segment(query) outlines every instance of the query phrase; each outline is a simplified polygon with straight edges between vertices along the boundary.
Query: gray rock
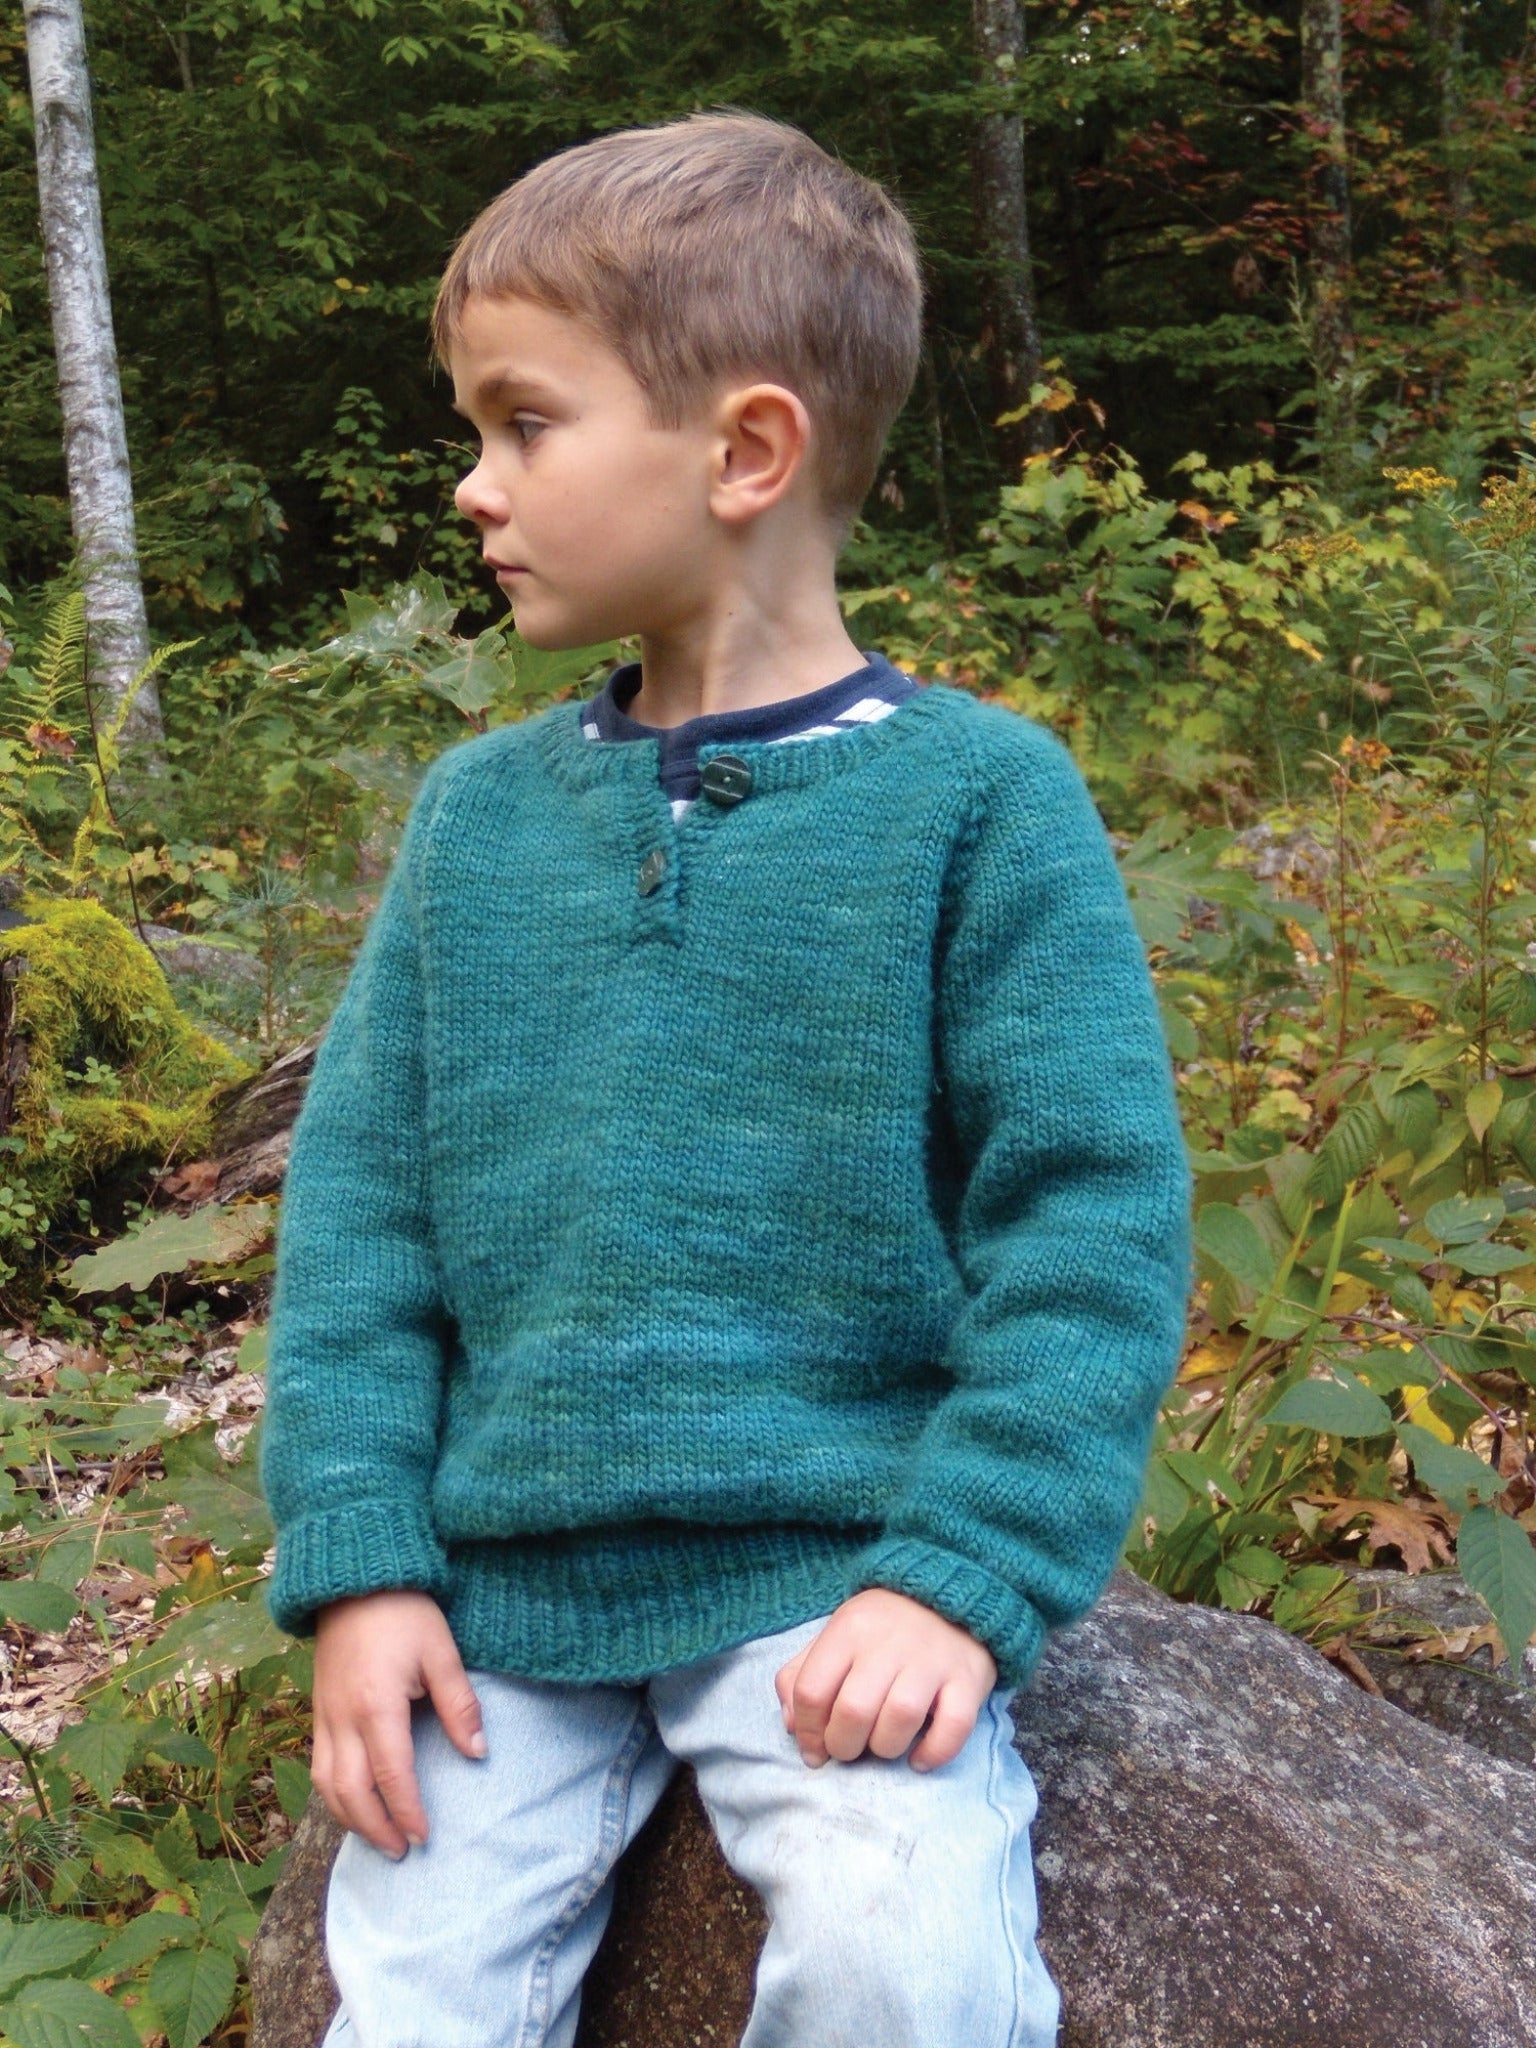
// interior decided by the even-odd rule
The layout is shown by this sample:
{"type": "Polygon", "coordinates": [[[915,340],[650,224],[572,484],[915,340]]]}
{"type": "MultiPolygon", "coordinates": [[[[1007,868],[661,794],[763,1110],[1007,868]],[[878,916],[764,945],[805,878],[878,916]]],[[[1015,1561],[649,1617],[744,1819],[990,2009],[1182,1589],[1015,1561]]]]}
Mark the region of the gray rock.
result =
{"type": "Polygon", "coordinates": [[[1053,1643],[1016,1711],[1020,1746],[1041,1787],[1034,1841],[1040,1886],[1043,1949],[1065,1993],[1064,2048],[1532,2048],[1536,2038],[1536,1786],[1529,1771],[1490,1758],[1359,1689],[1305,1644],[1259,1619],[1174,1603],[1120,1571],[1094,1614],[1053,1643]]]}
{"type": "Polygon", "coordinates": [[[142,937],[168,975],[180,975],[219,985],[262,986],[263,970],[260,961],[241,948],[191,936],[177,929],[152,923],[142,926],[142,937]]]}
{"type": "Polygon", "coordinates": [[[1527,1647],[1518,1676],[1511,1676],[1507,1662],[1496,1665],[1490,1644],[1471,1645],[1489,1622],[1488,1610],[1453,1569],[1412,1575],[1399,1571],[1373,1570],[1352,1572],[1365,1612],[1375,1614],[1359,1641],[1358,1655],[1385,1697],[1405,1711],[1505,1761],[1536,1767],[1536,1648],[1527,1647]]]}
{"type": "MultiPolygon", "coordinates": [[[[1121,1569],[1092,1616],[1051,1642],[1029,1689],[1014,1704],[1019,1744],[1041,1791],[1034,1834],[1043,1951],[1064,1993],[1062,2048],[1536,2048],[1536,1786],[1528,1769],[1493,1758],[1358,1688],[1309,1647],[1265,1621],[1173,1602],[1121,1569]]],[[[685,1777],[626,1858],[615,1914],[589,1982],[580,2048],[680,2048],[695,2041],[737,2043],[762,1926],[721,1860],[685,1777]]],[[[276,1892],[251,1953],[256,2015],[251,2048],[313,2048],[332,1998],[315,1930],[333,1832],[322,1813],[276,1892]]]]}
{"type": "MultiPolygon", "coordinates": [[[[1437,1638],[1454,1639],[1467,1632],[1484,1631],[1491,1619],[1489,1610],[1471,1590],[1459,1571],[1444,1569],[1416,1574],[1384,1569],[1354,1570],[1350,1572],[1363,1612],[1375,1616],[1365,1631],[1372,1643],[1397,1646],[1416,1641],[1433,1648],[1437,1638]]],[[[1485,1642],[1467,1655],[1464,1664],[1492,1674],[1496,1669],[1509,1681],[1508,1662],[1496,1664],[1492,1647],[1485,1642]]],[[[1536,1647],[1535,1643],[1524,1650],[1518,1682],[1536,1693],[1536,1647]]]]}

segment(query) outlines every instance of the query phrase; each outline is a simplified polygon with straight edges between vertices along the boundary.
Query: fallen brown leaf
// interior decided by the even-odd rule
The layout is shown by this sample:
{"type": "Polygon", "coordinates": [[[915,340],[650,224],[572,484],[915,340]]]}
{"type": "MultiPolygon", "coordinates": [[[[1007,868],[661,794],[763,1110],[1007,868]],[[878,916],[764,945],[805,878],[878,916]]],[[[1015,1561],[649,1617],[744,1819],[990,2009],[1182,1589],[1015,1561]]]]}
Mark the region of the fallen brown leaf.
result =
{"type": "Polygon", "coordinates": [[[199,1160],[190,1162],[162,1178],[159,1184],[162,1191],[173,1200],[197,1203],[210,1200],[216,1191],[220,1170],[220,1162],[213,1160],[199,1160]]]}
{"type": "Polygon", "coordinates": [[[1467,1627],[1436,1634],[1405,1647],[1401,1653],[1407,1658],[1418,1660],[1432,1658],[1460,1661],[1470,1656],[1483,1647],[1489,1647],[1496,1658],[1502,1655],[1502,1639],[1498,1636],[1496,1625],[1491,1621],[1476,1627],[1467,1627]]]}
{"type": "Polygon", "coordinates": [[[1384,1697],[1382,1689],[1349,1644],[1342,1638],[1336,1638],[1320,1646],[1323,1655],[1342,1669],[1351,1680],[1364,1690],[1378,1697],[1384,1697]]]}
{"type": "Polygon", "coordinates": [[[1327,1494],[1310,1494],[1304,1497],[1312,1504],[1330,1507],[1319,1526],[1328,1531],[1340,1530],[1361,1516],[1369,1523],[1368,1540],[1373,1551],[1389,1546],[1397,1548],[1410,1575],[1433,1569],[1436,1555],[1445,1564],[1454,1562],[1454,1546],[1448,1524],[1435,1504],[1414,1499],[1365,1499],[1327,1494]]]}

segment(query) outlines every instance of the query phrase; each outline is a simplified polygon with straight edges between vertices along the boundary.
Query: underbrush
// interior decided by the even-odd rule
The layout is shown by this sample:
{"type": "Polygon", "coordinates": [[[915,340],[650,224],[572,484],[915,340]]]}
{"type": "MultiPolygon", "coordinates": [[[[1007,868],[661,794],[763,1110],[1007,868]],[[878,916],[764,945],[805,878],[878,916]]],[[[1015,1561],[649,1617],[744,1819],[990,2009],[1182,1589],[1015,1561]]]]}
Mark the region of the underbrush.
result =
{"type": "MultiPolygon", "coordinates": [[[[1187,1349],[1165,1403],[1125,1562],[1172,1595],[1269,1617],[1360,1674],[1357,1566],[1459,1567],[1489,1612],[1473,1651],[1513,1666],[1536,1627],[1536,890],[1536,477],[1524,466],[1470,494],[1428,470],[1396,472],[1393,501],[1355,519],[1260,465],[1221,475],[1191,456],[1186,499],[1158,499],[1123,456],[1073,429],[1059,454],[1028,466],[974,556],[929,566],[863,547],[847,607],[865,644],[1045,720],[1072,746],[1102,802],[1159,987],[1195,1171],[1197,1260],[1187,1349]]],[[[254,1477],[272,1205],[140,1216],[130,1238],[103,1249],[83,1197],[73,1224],[40,1245],[51,1279],[4,1350],[0,1726],[15,1755],[0,1790],[0,2031],[25,2048],[71,2039],[193,2047],[244,2038],[244,1950],[307,1795],[309,1649],[274,1632],[261,1601],[272,1532],[254,1477]]],[[[498,631],[460,638],[440,586],[422,578],[352,601],[347,629],[319,647],[172,675],[165,701],[183,720],[152,822],[75,764],[93,737],[58,633],[23,664],[29,719],[0,736],[4,858],[38,887],[230,943],[256,964],[238,988],[180,984],[180,1002],[247,1055],[269,1053],[324,1017],[371,903],[420,769],[445,743],[587,687],[614,650],[541,658],[498,631]]],[[[1056,383],[1044,399],[1071,419],[1074,396],[1056,383]]]]}

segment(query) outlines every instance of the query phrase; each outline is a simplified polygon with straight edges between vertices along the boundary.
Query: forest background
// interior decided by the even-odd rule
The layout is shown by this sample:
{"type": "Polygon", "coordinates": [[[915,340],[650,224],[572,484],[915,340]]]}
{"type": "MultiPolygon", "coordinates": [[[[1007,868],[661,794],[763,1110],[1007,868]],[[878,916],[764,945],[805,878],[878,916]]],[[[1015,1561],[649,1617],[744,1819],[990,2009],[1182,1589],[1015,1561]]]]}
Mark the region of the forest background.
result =
{"type": "Polygon", "coordinates": [[[261,1604],[272,1534],[253,1474],[276,1200],[208,1201],[215,1110],[227,1091],[320,1026],[334,1001],[424,764],[453,740],[593,685],[615,649],[544,659],[519,646],[450,494],[472,455],[426,347],[426,310],[452,240],[497,188],[551,150],[611,128],[726,103],[790,118],[895,191],[918,227],[930,281],[922,370],[841,571],[860,642],[1048,722],[1075,750],[1115,837],[1162,1001],[1196,1170],[1198,1255],[1187,1352],[1167,1401],[1125,1561],[1171,1594],[1270,1617],[1365,1682],[1360,1566],[1458,1567],[1487,1605],[1487,1627],[1427,1647],[1511,1669],[1536,1629],[1536,905],[1531,770],[1536,764],[1536,256],[1532,16],[1517,0],[1306,0],[1265,13],[1226,1],[862,6],[638,0],[95,0],[86,7],[101,200],[152,663],[131,700],[101,665],[72,539],[22,18],[0,21],[0,844],[0,1289],[8,1330],[0,1411],[0,1733],[15,1755],[0,1796],[0,2035],[6,2042],[233,2043],[249,2024],[244,1953],[306,1800],[308,1647],[277,1635],[261,1604]]]}

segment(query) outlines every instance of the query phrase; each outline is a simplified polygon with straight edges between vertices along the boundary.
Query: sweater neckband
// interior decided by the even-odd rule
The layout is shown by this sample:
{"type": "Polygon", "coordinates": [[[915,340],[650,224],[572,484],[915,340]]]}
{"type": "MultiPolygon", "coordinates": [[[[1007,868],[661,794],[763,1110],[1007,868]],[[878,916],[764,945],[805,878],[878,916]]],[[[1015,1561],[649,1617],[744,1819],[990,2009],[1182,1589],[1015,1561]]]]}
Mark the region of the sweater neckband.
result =
{"type": "MultiPolygon", "coordinates": [[[[968,692],[932,682],[880,719],[845,731],[799,738],[789,745],[769,740],[737,740],[702,743],[697,751],[700,765],[721,754],[739,755],[751,765],[755,791],[803,787],[849,770],[870,756],[954,715],[957,706],[974,702],[968,692]]],[[[569,787],[587,789],[606,782],[658,783],[661,741],[653,735],[619,744],[593,744],[582,731],[583,702],[572,700],[553,706],[540,720],[538,738],[549,771],[569,787]]]]}

